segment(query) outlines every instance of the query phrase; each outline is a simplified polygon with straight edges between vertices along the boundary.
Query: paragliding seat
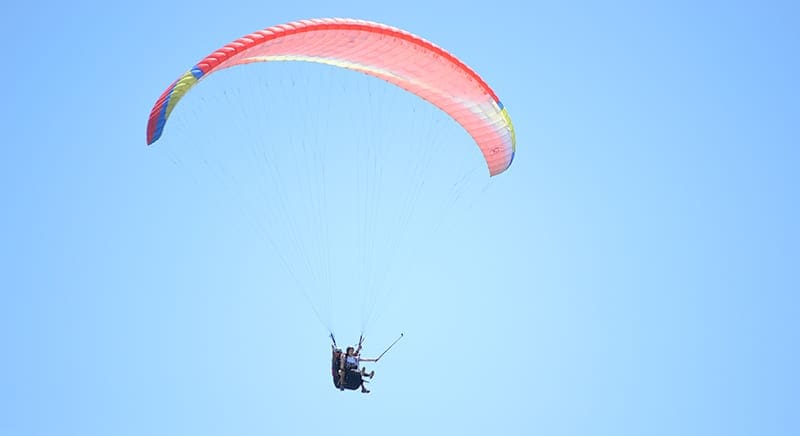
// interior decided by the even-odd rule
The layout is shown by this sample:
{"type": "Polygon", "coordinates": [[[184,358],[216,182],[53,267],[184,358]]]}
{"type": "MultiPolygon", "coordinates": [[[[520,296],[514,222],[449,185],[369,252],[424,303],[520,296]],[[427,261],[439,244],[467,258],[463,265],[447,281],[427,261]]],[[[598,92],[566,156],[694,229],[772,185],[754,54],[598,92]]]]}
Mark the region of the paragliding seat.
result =
{"type": "Polygon", "coordinates": [[[346,371],[344,383],[344,388],[350,390],[356,390],[361,388],[362,382],[362,375],[360,371],[356,369],[346,371]]]}
{"type": "Polygon", "coordinates": [[[346,371],[345,375],[344,386],[339,386],[339,378],[338,373],[333,373],[332,377],[334,386],[337,388],[342,389],[355,390],[360,388],[362,383],[362,375],[360,371],[354,370],[349,370],[351,371],[346,371]]]}

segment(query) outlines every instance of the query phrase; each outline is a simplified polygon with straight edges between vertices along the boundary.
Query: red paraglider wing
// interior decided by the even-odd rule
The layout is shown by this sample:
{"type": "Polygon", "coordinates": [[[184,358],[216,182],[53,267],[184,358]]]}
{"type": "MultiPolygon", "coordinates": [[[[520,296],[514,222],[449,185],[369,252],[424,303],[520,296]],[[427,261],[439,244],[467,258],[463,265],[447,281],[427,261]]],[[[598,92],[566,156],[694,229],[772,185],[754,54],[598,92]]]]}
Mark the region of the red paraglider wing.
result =
{"type": "Polygon", "coordinates": [[[491,176],[501,173],[511,165],[515,150],[515,136],[512,122],[505,108],[490,87],[470,68],[451,54],[434,44],[403,30],[377,23],[351,19],[315,19],[289,23],[258,31],[232,42],[206,57],[169,86],[157,101],[150,114],[147,131],[147,143],[151,144],[160,138],[170,113],[185,93],[205,77],[216,71],[233,66],[255,62],[282,61],[302,61],[322,63],[362,72],[385,80],[411,92],[437,106],[453,118],[471,135],[482,152],[491,176]]]}

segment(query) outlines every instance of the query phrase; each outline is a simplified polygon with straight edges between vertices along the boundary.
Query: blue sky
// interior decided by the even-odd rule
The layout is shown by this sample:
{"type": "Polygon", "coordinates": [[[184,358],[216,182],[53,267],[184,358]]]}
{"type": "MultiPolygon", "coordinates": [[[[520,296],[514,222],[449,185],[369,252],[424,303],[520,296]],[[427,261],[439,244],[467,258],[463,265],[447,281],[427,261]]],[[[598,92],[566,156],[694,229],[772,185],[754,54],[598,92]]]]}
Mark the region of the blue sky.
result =
{"type": "MultiPolygon", "coordinates": [[[[798,138],[798,6],[791,2],[560,2],[556,3],[314,2],[141,2],[121,4],[80,2],[4,5],[0,20],[4,52],[3,130],[0,303],[0,435],[317,434],[345,429],[386,434],[787,435],[800,433],[798,261],[798,138]],[[172,80],[212,50],[250,31],[297,19],[329,16],[365,18],[401,27],[438,43],[476,69],[501,97],[516,125],[518,154],[512,168],[453,208],[441,228],[414,223],[369,330],[366,354],[376,355],[402,331],[406,337],[377,365],[371,395],[335,391],[328,377],[328,334],[290,278],[215,177],[192,179],[208,168],[178,135],[196,135],[214,119],[236,117],[210,103],[184,112],[165,143],[145,147],[145,125],[152,103],[172,80]]],[[[223,89],[247,90],[246,78],[230,74],[196,92],[197,101],[248,105],[223,89]]],[[[442,121],[438,145],[463,145],[460,170],[472,169],[470,138],[442,121]]],[[[352,341],[359,331],[351,316],[334,304],[340,342],[352,341]]],[[[319,97],[297,86],[300,95],[336,102],[335,92],[319,97]]],[[[391,215],[381,202],[374,210],[379,218],[391,215]]],[[[371,117],[393,127],[383,111],[371,117]]],[[[428,126],[408,130],[429,134],[439,128],[428,126]]],[[[433,214],[423,199],[419,215],[433,214]]],[[[197,147],[221,157],[223,149],[197,147]]],[[[443,185],[446,176],[429,171],[443,185]]]]}

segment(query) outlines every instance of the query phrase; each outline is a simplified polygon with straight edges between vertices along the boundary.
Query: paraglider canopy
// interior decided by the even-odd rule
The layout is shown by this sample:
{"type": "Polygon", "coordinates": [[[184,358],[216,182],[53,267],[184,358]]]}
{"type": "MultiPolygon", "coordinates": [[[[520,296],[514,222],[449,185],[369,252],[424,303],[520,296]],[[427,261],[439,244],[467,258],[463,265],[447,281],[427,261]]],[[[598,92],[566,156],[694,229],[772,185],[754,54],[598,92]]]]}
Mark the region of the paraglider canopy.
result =
{"type": "Polygon", "coordinates": [[[383,24],[355,19],[328,18],[297,21],[261,30],[242,37],[213,52],[187,71],[167,88],[152,108],[147,127],[147,143],[152,144],[160,138],[171,112],[183,96],[202,79],[219,70],[252,62],[303,61],[321,63],[357,71],[380,78],[403,88],[439,107],[465,128],[475,141],[483,155],[491,176],[502,173],[512,164],[515,151],[515,137],[513,125],[507,111],[495,93],[479,75],[456,57],[433,43],[403,30],[383,24]]]}

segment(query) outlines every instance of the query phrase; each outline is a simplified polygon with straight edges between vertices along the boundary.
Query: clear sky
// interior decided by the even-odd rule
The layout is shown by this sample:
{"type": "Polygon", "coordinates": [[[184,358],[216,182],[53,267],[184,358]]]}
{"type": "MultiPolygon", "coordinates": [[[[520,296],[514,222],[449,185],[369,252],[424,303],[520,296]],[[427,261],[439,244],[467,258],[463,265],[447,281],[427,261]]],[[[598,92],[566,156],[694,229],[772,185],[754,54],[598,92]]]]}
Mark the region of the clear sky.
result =
{"type": "MultiPolygon", "coordinates": [[[[800,435],[800,299],[798,210],[800,147],[799,66],[800,10],[796,2],[438,2],[431,1],[143,2],[6,2],[0,9],[3,67],[0,252],[0,435],[273,435],[351,431],[377,434],[672,435],[800,435]],[[480,73],[506,104],[517,131],[517,158],[510,169],[451,210],[437,226],[412,222],[368,329],[365,354],[375,356],[403,331],[405,338],[376,365],[371,395],[336,391],[330,382],[328,333],[309,303],[318,289],[301,292],[227,190],[212,188],[226,177],[202,175],[217,161],[203,162],[181,138],[216,131],[216,142],[238,142],[228,126],[242,121],[233,110],[258,106],[242,75],[210,77],[154,147],[145,146],[145,126],[151,105],[172,80],[214,49],[251,31],[297,19],[332,16],[363,18],[404,28],[445,47],[480,73]]],[[[272,87],[327,102],[354,98],[364,89],[380,98],[383,89],[354,75],[341,79],[354,89],[272,87]]],[[[441,128],[397,128],[391,135],[419,131],[435,142],[464,149],[460,170],[470,169],[476,148],[465,135],[444,121],[441,128]]],[[[348,303],[347,277],[360,275],[347,255],[329,261],[337,303],[348,303]]],[[[355,341],[362,309],[332,306],[340,342],[355,341]]],[[[413,119],[386,111],[368,115],[386,130],[413,119]]],[[[324,122],[312,116],[296,133],[307,136],[324,122]]],[[[227,155],[210,140],[195,149],[227,155]]],[[[393,215],[378,202],[375,223],[393,215]]],[[[389,230],[376,227],[369,234],[385,241],[389,230]]],[[[419,202],[420,217],[431,211],[432,203],[419,202]]],[[[286,108],[284,124],[301,114],[286,108]]],[[[269,209],[256,202],[255,218],[269,209]]],[[[331,212],[346,216],[348,209],[331,206],[331,212]]],[[[286,261],[298,262],[303,253],[287,255],[286,261]]],[[[284,133],[291,151],[296,136],[284,133]]],[[[345,189],[331,185],[333,199],[345,189]]]]}

